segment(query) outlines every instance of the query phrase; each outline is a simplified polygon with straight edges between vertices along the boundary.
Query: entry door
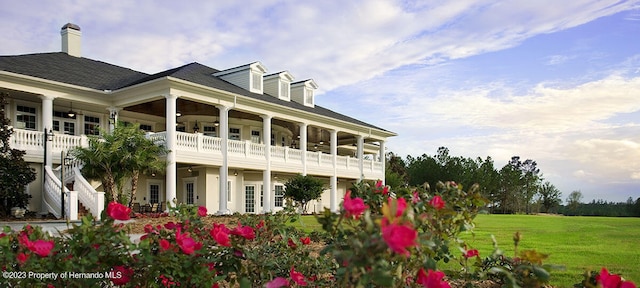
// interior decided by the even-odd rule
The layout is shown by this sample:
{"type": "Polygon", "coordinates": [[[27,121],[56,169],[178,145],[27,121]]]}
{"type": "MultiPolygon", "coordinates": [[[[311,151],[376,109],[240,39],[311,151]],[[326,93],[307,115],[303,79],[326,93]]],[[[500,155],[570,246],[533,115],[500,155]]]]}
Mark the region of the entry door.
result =
{"type": "Polygon", "coordinates": [[[194,193],[195,195],[194,186],[194,182],[186,182],[185,184],[186,200],[186,204],[193,204],[195,203],[194,198],[195,198],[194,193]]]}
{"type": "Polygon", "coordinates": [[[255,213],[255,186],[253,185],[246,185],[245,188],[245,212],[248,213],[255,213]]]}

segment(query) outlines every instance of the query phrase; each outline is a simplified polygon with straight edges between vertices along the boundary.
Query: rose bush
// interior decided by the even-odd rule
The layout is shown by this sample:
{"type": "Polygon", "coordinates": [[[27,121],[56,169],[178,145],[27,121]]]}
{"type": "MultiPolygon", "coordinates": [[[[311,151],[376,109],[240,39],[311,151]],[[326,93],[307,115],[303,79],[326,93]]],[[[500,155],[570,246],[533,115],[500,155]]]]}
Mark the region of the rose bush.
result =
{"type": "MultiPolygon", "coordinates": [[[[292,206],[278,213],[258,215],[235,215],[236,225],[219,223],[205,224],[202,218],[209,217],[205,208],[186,204],[169,208],[176,221],[155,226],[147,225],[139,242],[131,242],[127,228],[116,220],[127,220],[132,211],[119,203],[108,203],[102,223],[87,215],[79,225],[72,225],[68,231],[57,238],[46,234],[38,227],[25,226],[21,231],[11,231],[7,226],[0,235],[0,258],[3,272],[10,277],[0,277],[0,287],[107,287],[111,286],[134,287],[365,287],[450,287],[448,281],[461,278],[469,285],[479,279],[493,279],[500,285],[533,287],[548,281],[547,267],[541,264],[545,256],[534,251],[523,251],[519,257],[509,258],[497,252],[484,258],[457,237],[460,232],[473,228],[473,219],[485,202],[474,186],[467,192],[453,182],[439,183],[434,191],[419,189],[398,196],[381,182],[356,184],[345,196],[339,213],[326,210],[316,217],[324,230],[307,234],[287,224],[300,218],[292,206]],[[438,263],[458,260],[462,268],[455,271],[441,271],[438,263]],[[26,272],[56,274],[56,278],[26,277],[26,272]]],[[[636,287],[633,283],[605,270],[588,280],[603,287],[636,287]]]]}

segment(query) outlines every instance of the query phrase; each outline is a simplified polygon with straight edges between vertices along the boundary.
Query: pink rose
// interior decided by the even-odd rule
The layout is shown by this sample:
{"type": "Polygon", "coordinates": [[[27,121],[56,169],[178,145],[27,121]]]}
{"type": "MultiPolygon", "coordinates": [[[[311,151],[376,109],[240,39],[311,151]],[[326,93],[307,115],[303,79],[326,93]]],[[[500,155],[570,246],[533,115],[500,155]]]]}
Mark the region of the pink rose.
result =
{"type": "Polygon", "coordinates": [[[198,216],[203,217],[205,217],[207,214],[207,208],[203,206],[199,206],[198,209],[198,216]]]}
{"type": "Polygon", "coordinates": [[[351,191],[349,190],[348,189],[344,197],[343,206],[346,211],[346,217],[353,217],[357,219],[358,219],[363,212],[367,209],[367,207],[364,203],[363,199],[357,197],[353,199],[351,197],[351,191]]]}
{"type": "Polygon", "coordinates": [[[130,218],[131,209],[128,207],[119,203],[115,202],[111,202],[108,204],[107,211],[107,215],[112,218],[116,220],[129,220],[130,218]]]}
{"type": "Polygon", "coordinates": [[[444,208],[445,204],[445,203],[439,195],[435,195],[429,202],[429,204],[438,210],[444,208]]]}
{"type": "Polygon", "coordinates": [[[382,234],[384,240],[392,251],[399,254],[409,257],[410,253],[407,249],[408,248],[416,246],[417,233],[418,232],[408,225],[388,224],[383,221],[382,234]]]}

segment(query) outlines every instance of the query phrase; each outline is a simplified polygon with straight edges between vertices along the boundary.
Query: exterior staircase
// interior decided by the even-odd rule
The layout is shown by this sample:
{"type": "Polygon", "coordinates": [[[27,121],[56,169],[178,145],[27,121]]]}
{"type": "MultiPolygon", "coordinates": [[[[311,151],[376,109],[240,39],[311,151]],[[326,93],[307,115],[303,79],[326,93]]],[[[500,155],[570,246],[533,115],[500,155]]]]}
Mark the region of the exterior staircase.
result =
{"type": "Polygon", "coordinates": [[[89,211],[79,200],[78,202],[78,219],[80,219],[85,216],[91,213],[89,211]]]}

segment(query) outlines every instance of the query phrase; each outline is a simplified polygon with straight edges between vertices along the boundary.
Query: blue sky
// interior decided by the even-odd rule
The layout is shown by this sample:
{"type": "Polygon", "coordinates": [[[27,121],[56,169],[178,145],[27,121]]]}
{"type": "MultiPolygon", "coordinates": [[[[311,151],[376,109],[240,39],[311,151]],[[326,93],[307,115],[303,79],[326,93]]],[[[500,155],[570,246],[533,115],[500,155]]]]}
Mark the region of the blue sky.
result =
{"type": "Polygon", "coordinates": [[[0,55],[8,55],[60,51],[60,27],[69,22],[80,25],[83,35],[82,56],[152,73],[196,61],[220,70],[260,60],[271,72],[287,70],[298,80],[313,78],[321,88],[315,103],[400,134],[387,142],[388,150],[402,156],[433,155],[440,146],[447,146],[453,155],[473,158],[491,156],[499,169],[513,156],[536,160],[544,178],[562,190],[564,199],[574,190],[582,191],[585,201],[596,199],[619,201],[640,197],[640,39],[640,1],[375,1],[110,1],[27,1],[5,1],[0,9],[0,55]]]}

